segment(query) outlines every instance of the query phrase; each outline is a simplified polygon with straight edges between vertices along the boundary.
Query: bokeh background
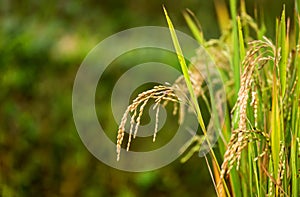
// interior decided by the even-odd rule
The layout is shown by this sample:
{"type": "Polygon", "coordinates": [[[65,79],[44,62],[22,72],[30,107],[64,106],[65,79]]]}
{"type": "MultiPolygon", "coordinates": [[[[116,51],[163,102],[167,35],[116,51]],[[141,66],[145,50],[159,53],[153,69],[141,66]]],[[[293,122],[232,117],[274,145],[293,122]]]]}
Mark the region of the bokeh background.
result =
{"type": "MultiPolygon", "coordinates": [[[[29,0],[25,1],[7,0],[0,0],[0,196],[8,197],[13,196],[109,196],[129,197],[134,196],[215,196],[213,185],[204,159],[196,155],[182,165],[178,159],[162,169],[143,173],[135,173],[123,172],[112,168],[100,162],[89,153],[78,136],[72,117],[72,87],[77,70],[87,53],[100,41],[117,32],[133,27],[149,25],[166,26],[166,22],[162,11],[162,3],[166,6],[176,28],[190,34],[182,16],[182,11],[187,7],[195,13],[201,24],[206,39],[218,38],[220,34],[213,1],[190,0],[182,1],[111,0],[107,1],[86,0],[46,1],[29,0]]],[[[246,2],[249,15],[255,16],[254,8],[259,7],[259,12],[263,13],[268,36],[274,40],[275,19],[280,15],[283,3],[286,3],[287,15],[292,15],[293,7],[293,1],[275,1],[270,0],[250,1],[246,2]]],[[[108,110],[97,111],[104,120],[106,127],[110,135],[116,136],[117,123],[109,118],[108,110]]],[[[109,90],[112,85],[108,79],[103,88],[109,90]]],[[[98,102],[106,96],[101,90],[98,102]]]]}

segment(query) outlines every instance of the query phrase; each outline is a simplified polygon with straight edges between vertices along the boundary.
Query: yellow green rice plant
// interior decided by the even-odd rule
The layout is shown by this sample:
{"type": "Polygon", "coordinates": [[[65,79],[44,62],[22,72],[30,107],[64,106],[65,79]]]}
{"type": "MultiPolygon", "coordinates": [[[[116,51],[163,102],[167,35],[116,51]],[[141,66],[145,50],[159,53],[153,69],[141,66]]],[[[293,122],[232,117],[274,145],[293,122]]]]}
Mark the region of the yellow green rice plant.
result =
{"type": "MultiPolygon", "coordinates": [[[[215,62],[224,82],[226,93],[227,106],[224,126],[219,128],[222,136],[218,141],[218,145],[213,147],[208,143],[210,151],[209,158],[204,158],[211,163],[209,167],[215,187],[218,196],[247,196],[251,197],[258,196],[300,196],[300,85],[300,81],[299,12],[300,0],[295,0],[293,25],[290,18],[286,18],[286,11],[283,4],[282,14],[276,22],[276,36],[273,40],[265,36],[266,29],[263,23],[257,24],[255,20],[246,13],[244,0],[240,1],[238,9],[236,0],[230,0],[230,8],[228,12],[223,0],[215,0],[216,10],[223,13],[225,17],[218,17],[222,36],[218,39],[206,41],[198,21],[190,10],[185,11],[183,15],[195,38],[206,50],[215,62]],[[231,21],[229,18],[227,13],[231,13],[231,21]]],[[[207,89],[203,88],[204,81],[199,72],[192,66],[198,64],[195,62],[190,66],[186,63],[171,20],[164,7],[164,12],[183,75],[170,86],[156,86],[152,89],[141,93],[128,107],[124,114],[119,127],[117,139],[117,152],[119,160],[121,146],[123,141],[128,113],[134,113],[130,121],[131,125],[127,147],[128,148],[138,129],[143,111],[149,100],[153,99],[155,104],[153,108],[156,112],[156,122],[159,121],[159,109],[157,105],[161,103],[165,106],[169,103],[173,103],[173,114],[179,113],[179,124],[184,116],[183,110],[180,110],[184,100],[189,99],[195,109],[198,122],[203,132],[203,136],[195,136],[192,149],[181,159],[184,163],[191,155],[199,150],[202,143],[206,138],[206,129],[197,98],[202,97],[208,100],[205,95],[207,89]],[[191,98],[184,98],[188,93],[191,98]]],[[[210,110],[214,110],[213,103],[204,102],[210,110]]],[[[157,125],[153,134],[153,141],[156,141],[157,125]]]]}

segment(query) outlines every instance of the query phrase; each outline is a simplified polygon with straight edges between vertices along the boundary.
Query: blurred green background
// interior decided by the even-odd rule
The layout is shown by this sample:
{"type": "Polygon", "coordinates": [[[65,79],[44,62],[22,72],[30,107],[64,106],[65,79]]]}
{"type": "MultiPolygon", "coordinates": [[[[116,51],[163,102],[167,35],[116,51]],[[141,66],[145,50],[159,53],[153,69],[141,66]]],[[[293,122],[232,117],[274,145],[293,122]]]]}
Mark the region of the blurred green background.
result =
{"type": "MultiPolygon", "coordinates": [[[[145,173],[132,173],[119,171],[103,164],[89,153],[79,138],[73,121],[71,96],[73,83],[77,70],[87,53],[100,41],[115,33],[132,27],[149,25],[166,26],[166,22],[162,11],[162,3],[166,6],[176,28],[190,34],[182,16],[182,11],[186,8],[191,9],[196,15],[202,25],[204,33],[206,39],[218,38],[220,34],[216,17],[213,1],[190,0],[182,1],[148,1],[144,0],[78,1],[39,1],[35,0],[19,1],[1,0],[0,5],[0,179],[0,196],[118,196],[122,197],[139,196],[216,196],[204,159],[194,156],[186,164],[181,164],[178,159],[169,165],[161,169],[145,173]]],[[[275,18],[280,15],[283,2],[287,4],[288,15],[292,14],[293,5],[292,1],[265,1],[246,1],[249,14],[254,15],[254,7],[260,7],[267,27],[267,35],[273,39],[275,18]]],[[[109,119],[105,122],[112,135],[116,135],[117,123],[109,119]]],[[[105,88],[109,89],[112,84],[108,81],[105,88]]],[[[98,116],[105,118],[105,111],[98,116]]]]}

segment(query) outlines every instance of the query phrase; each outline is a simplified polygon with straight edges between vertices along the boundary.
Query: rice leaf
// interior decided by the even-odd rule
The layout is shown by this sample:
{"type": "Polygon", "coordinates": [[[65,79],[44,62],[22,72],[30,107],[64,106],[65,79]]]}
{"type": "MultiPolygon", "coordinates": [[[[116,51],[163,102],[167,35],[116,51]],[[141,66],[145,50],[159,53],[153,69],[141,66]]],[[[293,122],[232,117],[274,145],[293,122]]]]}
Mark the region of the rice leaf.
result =
{"type": "Polygon", "coordinates": [[[164,6],[163,7],[163,8],[167,22],[168,24],[172,39],[179,62],[181,66],[182,71],[185,79],[185,81],[191,97],[192,103],[196,111],[198,120],[201,128],[205,135],[206,135],[206,130],[202,115],[200,110],[196,96],[195,96],[191,81],[188,72],[188,68],[182,51],[173,25],[164,6]]]}
{"type": "Polygon", "coordinates": [[[202,32],[200,24],[196,18],[193,12],[191,12],[188,8],[187,10],[183,12],[183,15],[194,37],[199,43],[199,44],[203,45],[204,43],[203,32],[202,32]]]}
{"type": "Polygon", "coordinates": [[[225,32],[228,27],[228,24],[230,24],[229,13],[228,13],[226,5],[225,0],[214,0],[214,3],[218,20],[219,24],[219,25],[221,32],[225,32]]]}
{"type": "Polygon", "coordinates": [[[245,56],[245,52],[244,39],[242,27],[240,19],[240,17],[237,17],[238,32],[239,38],[239,46],[240,56],[240,60],[243,60],[245,56]]]}
{"type": "Polygon", "coordinates": [[[285,12],[285,8],[284,6],[282,13],[280,24],[280,31],[279,42],[281,43],[278,43],[281,49],[281,57],[279,65],[279,73],[280,79],[282,97],[285,93],[286,87],[286,71],[287,67],[288,51],[288,41],[286,41],[286,29],[285,12]]]}
{"type": "Polygon", "coordinates": [[[273,164],[273,169],[275,173],[274,174],[275,179],[279,178],[278,177],[278,174],[277,174],[279,166],[279,162],[280,162],[279,158],[280,146],[281,137],[281,133],[280,128],[281,130],[280,119],[280,112],[278,102],[278,97],[277,80],[275,72],[273,74],[273,79],[272,102],[271,121],[271,145],[273,164]]]}
{"type": "Polygon", "coordinates": [[[232,65],[234,73],[235,92],[237,93],[239,91],[240,85],[240,66],[239,43],[238,36],[237,17],[237,12],[236,10],[237,4],[236,0],[230,0],[230,8],[232,20],[233,27],[232,34],[233,50],[232,65]]]}
{"type": "Polygon", "coordinates": [[[291,175],[292,183],[292,196],[296,196],[298,195],[298,191],[297,176],[297,167],[296,163],[297,151],[297,146],[296,137],[294,136],[292,136],[291,147],[291,169],[292,177],[291,175]]]}
{"type": "MultiPolygon", "coordinates": [[[[170,18],[169,17],[167,11],[163,5],[163,8],[165,15],[169,28],[171,35],[171,36],[177,55],[185,80],[187,86],[191,97],[192,103],[192,104],[195,108],[197,115],[198,121],[208,143],[210,150],[211,156],[217,167],[218,173],[220,173],[220,167],[219,167],[217,159],[213,151],[209,141],[207,138],[207,133],[202,116],[198,102],[194,92],[190,78],[188,72],[187,64],[186,64],[184,56],[180,46],[179,41],[176,34],[175,29],[170,18]]],[[[221,181],[223,181],[223,185],[228,196],[230,196],[230,194],[226,184],[224,180],[221,181]]],[[[216,187],[216,191],[218,191],[217,189],[216,187]]]]}

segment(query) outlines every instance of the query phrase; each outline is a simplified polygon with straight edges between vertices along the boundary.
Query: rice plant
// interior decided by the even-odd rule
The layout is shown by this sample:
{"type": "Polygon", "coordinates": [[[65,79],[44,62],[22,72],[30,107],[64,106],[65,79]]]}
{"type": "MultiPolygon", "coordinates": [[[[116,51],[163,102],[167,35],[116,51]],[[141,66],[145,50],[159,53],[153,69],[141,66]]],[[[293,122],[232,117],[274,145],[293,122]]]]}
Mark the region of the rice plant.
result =
{"type": "MultiPolygon", "coordinates": [[[[284,4],[281,17],[276,22],[276,39],[273,41],[265,36],[265,27],[263,23],[259,24],[246,13],[245,2],[241,0],[239,10],[236,0],[230,0],[230,7],[231,20],[227,17],[219,17],[222,36],[217,40],[205,40],[199,24],[191,11],[185,11],[184,16],[195,38],[208,52],[215,62],[219,71],[222,75],[227,95],[227,112],[224,125],[221,129],[220,138],[216,147],[210,147],[210,154],[212,178],[215,185],[216,195],[223,196],[300,196],[300,81],[300,71],[299,62],[300,58],[299,35],[299,1],[295,0],[294,16],[293,23],[286,16],[284,4]],[[219,159],[214,154],[218,152],[222,154],[219,159]]],[[[205,97],[204,92],[208,89],[203,89],[203,79],[193,66],[198,64],[195,62],[190,67],[186,64],[170,18],[164,7],[164,11],[183,74],[172,86],[157,86],[152,89],[140,94],[126,110],[119,127],[117,141],[117,151],[119,160],[121,146],[124,136],[125,125],[129,113],[133,113],[130,123],[131,127],[127,147],[128,151],[131,142],[131,138],[136,136],[143,110],[149,99],[154,99],[155,103],[154,108],[156,112],[156,121],[159,121],[159,109],[157,105],[161,103],[165,106],[172,101],[174,108],[173,114],[179,113],[179,124],[184,116],[180,109],[184,103],[185,97],[188,93],[195,109],[199,124],[205,137],[206,131],[201,114],[201,110],[197,102],[197,97],[205,97]]],[[[202,141],[198,135],[198,140],[182,160],[186,161],[193,153],[197,152],[202,141]]],[[[224,3],[215,0],[216,10],[222,11],[224,16],[229,16],[224,3]]],[[[208,98],[212,102],[207,102],[208,108],[214,105],[212,98],[208,98]]],[[[152,140],[155,141],[157,130],[156,126],[152,140]]]]}

